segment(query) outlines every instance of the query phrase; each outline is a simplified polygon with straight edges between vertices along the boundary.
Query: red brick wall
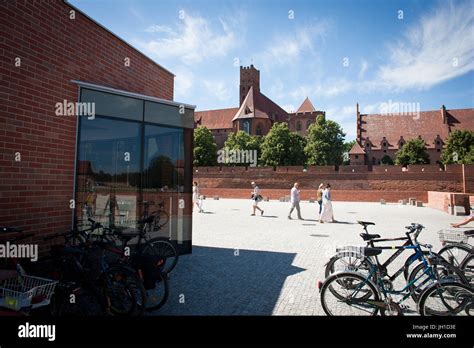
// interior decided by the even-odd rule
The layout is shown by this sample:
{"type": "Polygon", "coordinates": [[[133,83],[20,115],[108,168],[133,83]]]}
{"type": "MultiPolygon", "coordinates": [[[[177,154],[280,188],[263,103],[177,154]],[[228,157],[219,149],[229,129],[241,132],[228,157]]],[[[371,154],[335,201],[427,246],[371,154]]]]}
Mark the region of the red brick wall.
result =
{"type": "MultiPolygon", "coordinates": [[[[426,203],[428,200],[426,191],[414,191],[410,192],[396,191],[382,191],[360,190],[332,190],[332,197],[333,201],[370,202],[380,201],[382,198],[387,202],[397,202],[402,199],[415,198],[426,203]]],[[[242,189],[232,188],[200,188],[200,193],[211,199],[215,196],[219,196],[221,198],[227,198],[250,199],[250,195],[252,190],[251,187],[242,189]]],[[[277,200],[283,197],[290,195],[290,189],[280,189],[262,188],[262,195],[272,200],[277,200]]],[[[316,190],[301,189],[301,200],[316,199],[316,190]]]]}
{"type": "Polygon", "coordinates": [[[447,166],[446,171],[439,171],[438,167],[424,166],[410,166],[406,172],[402,171],[401,167],[393,166],[373,166],[372,171],[368,171],[367,166],[341,166],[337,172],[334,167],[311,167],[304,171],[302,167],[278,167],[275,171],[270,167],[259,167],[253,168],[233,167],[209,167],[195,168],[193,179],[199,182],[203,192],[207,189],[213,194],[231,197],[234,193],[236,198],[245,198],[248,194],[250,181],[255,180],[263,190],[275,190],[272,200],[287,195],[290,188],[295,181],[299,182],[303,192],[309,189],[313,196],[320,183],[330,182],[334,192],[334,199],[354,201],[378,201],[382,199],[392,202],[413,197],[428,202],[428,191],[462,192],[463,188],[461,165],[447,166]],[[242,189],[242,193],[237,189],[242,189]]]}
{"type": "Polygon", "coordinates": [[[75,20],[69,18],[71,7],[61,1],[17,1],[0,1],[1,34],[0,42],[0,223],[35,231],[40,234],[49,233],[69,228],[72,216],[68,201],[73,198],[74,161],[76,138],[76,117],[54,115],[54,105],[65,100],[75,102],[78,97],[78,87],[69,81],[74,79],[170,100],[173,99],[174,76],[77,11],[75,20]],[[14,160],[15,152],[21,152],[21,163],[14,160]],[[21,58],[21,67],[15,67],[15,57],[21,58]],[[124,58],[130,58],[130,67],[125,67],[124,58]]]}

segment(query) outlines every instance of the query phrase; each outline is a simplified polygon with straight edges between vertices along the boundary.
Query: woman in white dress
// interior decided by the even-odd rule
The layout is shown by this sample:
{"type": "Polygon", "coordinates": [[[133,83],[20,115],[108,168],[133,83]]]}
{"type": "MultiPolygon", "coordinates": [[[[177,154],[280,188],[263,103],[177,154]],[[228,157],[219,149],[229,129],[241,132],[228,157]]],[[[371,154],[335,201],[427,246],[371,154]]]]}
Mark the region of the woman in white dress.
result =
{"type": "Polygon", "coordinates": [[[198,212],[201,213],[203,212],[202,207],[202,202],[200,202],[200,196],[199,191],[198,184],[199,183],[195,182],[193,184],[193,194],[192,198],[193,202],[193,208],[195,204],[198,208],[199,209],[198,212]]]}
{"type": "Polygon", "coordinates": [[[329,183],[328,183],[323,191],[322,198],[322,212],[321,212],[319,221],[320,223],[329,222],[337,222],[334,218],[332,205],[331,196],[331,191],[330,193],[331,188],[329,183]]]}

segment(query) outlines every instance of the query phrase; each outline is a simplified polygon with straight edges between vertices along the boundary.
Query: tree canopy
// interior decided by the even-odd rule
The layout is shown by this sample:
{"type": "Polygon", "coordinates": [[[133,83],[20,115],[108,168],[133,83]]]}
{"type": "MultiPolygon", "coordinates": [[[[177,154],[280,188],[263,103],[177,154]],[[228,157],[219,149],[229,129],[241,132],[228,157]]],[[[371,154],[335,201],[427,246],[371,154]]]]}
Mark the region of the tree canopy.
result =
{"type": "Polygon", "coordinates": [[[310,126],[308,130],[307,143],[304,150],[307,158],[307,165],[338,165],[343,163],[343,155],[346,149],[344,142],[345,134],[339,124],[331,120],[326,120],[325,117],[318,117],[317,121],[310,126]]]}
{"type": "Polygon", "coordinates": [[[429,154],[426,151],[425,143],[423,139],[417,139],[412,139],[408,141],[396,152],[395,157],[395,163],[398,165],[430,164],[429,154]]]}
{"type": "Polygon", "coordinates": [[[264,165],[271,166],[276,166],[303,165],[305,161],[304,149],[305,145],[305,139],[297,134],[290,131],[287,123],[275,123],[265,137],[261,146],[261,161],[264,165]]]}
{"type": "Polygon", "coordinates": [[[474,164],[474,131],[464,130],[465,131],[456,130],[450,134],[446,141],[446,145],[442,153],[441,158],[441,162],[444,164],[474,164]]]}
{"type": "Polygon", "coordinates": [[[215,142],[211,131],[207,127],[201,126],[194,130],[194,147],[193,152],[194,156],[194,160],[193,162],[194,166],[214,166],[217,162],[217,146],[215,142]]]}

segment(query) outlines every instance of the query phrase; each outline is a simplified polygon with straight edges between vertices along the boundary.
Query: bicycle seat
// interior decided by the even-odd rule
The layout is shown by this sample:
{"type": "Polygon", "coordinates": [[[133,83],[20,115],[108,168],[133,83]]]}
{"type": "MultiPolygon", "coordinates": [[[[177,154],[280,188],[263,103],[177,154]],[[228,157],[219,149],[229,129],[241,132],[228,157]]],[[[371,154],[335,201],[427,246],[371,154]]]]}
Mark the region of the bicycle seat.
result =
{"type": "Polygon", "coordinates": [[[464,230],[464,235],[467,236],[474,236],[474,230],[466,230],[465,232],[464,230]]]}
{"type": "Polygon", "coordinates": [[[361,221],[357,221],[360,225],[364,226],[364,228],[370,225],[375,225],[375,223],[371,222],[361,221]]]}
{"type": "Polygon", "coordinates": [[[360,235],[364,241],[368,241],[373,239],[380,238],[380,235],[379,234],[375,234],[361,233],[360,235]]]}
{"type": "Polygon", "coordinates": [[[367,248],[363,248],[363,252],[365,256],[376,256],[382,253],[382,249],[378,248],[369,248],[365,247],[367,248]]]}

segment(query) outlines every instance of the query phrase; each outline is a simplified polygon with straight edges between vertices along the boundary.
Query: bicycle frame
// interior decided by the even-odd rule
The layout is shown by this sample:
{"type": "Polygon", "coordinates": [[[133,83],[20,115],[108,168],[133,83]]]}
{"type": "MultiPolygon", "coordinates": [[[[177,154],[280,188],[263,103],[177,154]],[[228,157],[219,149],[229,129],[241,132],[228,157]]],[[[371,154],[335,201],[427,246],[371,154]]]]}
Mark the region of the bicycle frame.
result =
{"type": "MultiPolygon", "coordinates": [[[[417,285],[415,289],[419,288],[435,277],[434,273],[431,266],[427,260],[418,243],[414,245],[409,245],[393,247],[385,247],[385,249],[390,249],[394,248],[399,249],[396,254],[401,252],[406,249],[415,249],[415,256],[422,258],[422,262],[424,266],[423,274],[422,274],[408,283],[400,290],[391,289],[386,289],[386,287],[380,274],[380,265],[376,256],[374,257],[376,260],[377,266],[373,265],[370,270],[364,282],[359,284],[351,296],[351,298],[354,298],[364,285],[370,282],[373,283],[370,279],[376,279],[376,289],[386,298],[390,295],[403,295],[402,299],[396,303],[403,303],[408,298],[414,290],[409,289],[419,280],[427,274],[428,278],[424,280],[421,284],[417,285]]],[[[374,302],[373,307],[379,308],[380,306],[376,306],[374,302]]],[[[371,303],[367,302],[369,305],[373,305],[371,303]]]]}

